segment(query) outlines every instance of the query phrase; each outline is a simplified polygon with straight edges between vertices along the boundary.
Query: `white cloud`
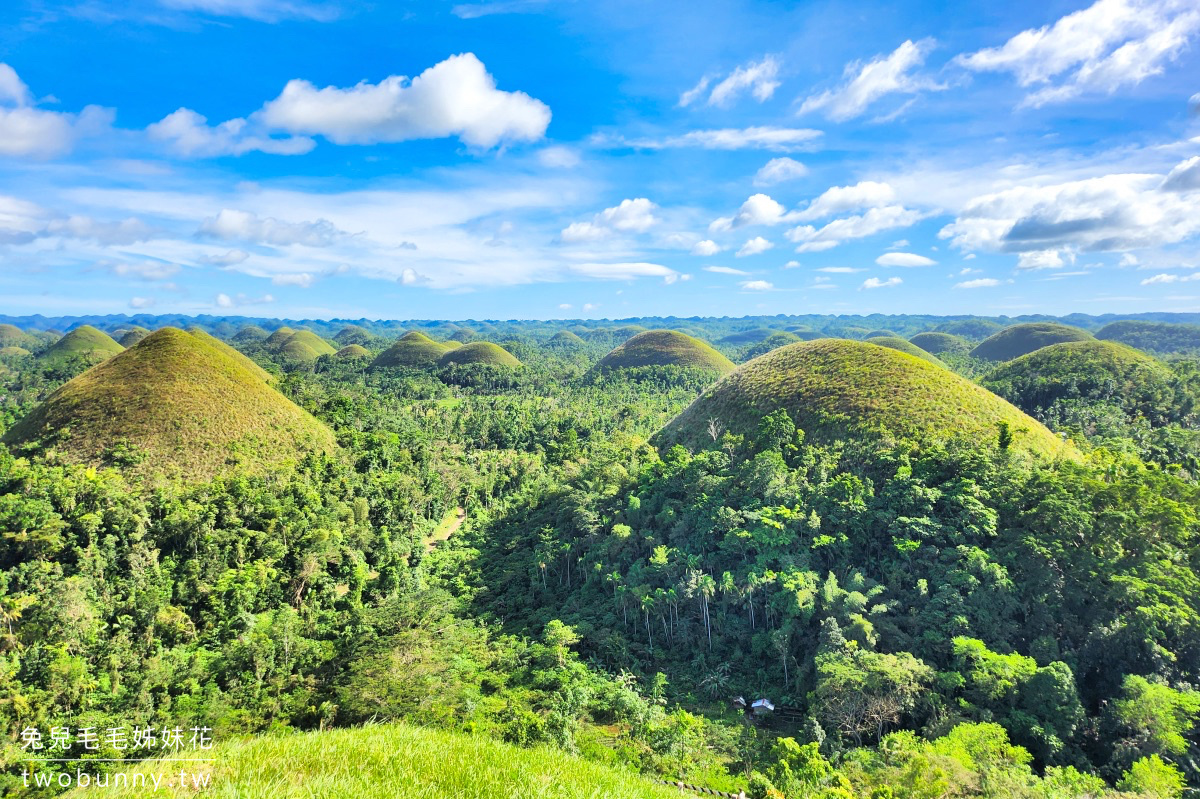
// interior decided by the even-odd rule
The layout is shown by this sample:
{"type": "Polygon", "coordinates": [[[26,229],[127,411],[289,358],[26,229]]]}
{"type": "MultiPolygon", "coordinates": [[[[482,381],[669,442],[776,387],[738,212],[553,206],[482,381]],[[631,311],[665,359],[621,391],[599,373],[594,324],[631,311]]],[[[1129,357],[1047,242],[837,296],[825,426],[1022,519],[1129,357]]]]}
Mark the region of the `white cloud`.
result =
{"type": "MultiPolygon", "coordinates": [[[[708,96],[707,106],[728,107],[738,96],[747,91],[761,103],[770,98],[779,84],[777,77],[780,65],[777,59],[772,56],[765,56],[761,61],[749,63],[738,67],[715,85],[708,96]]],[[[706,75],[697,85],[680,96],[679,105],[684,108],[702,97],[714,79],[706,75]]]]}
{"type": "Polygon", "coordinates": [[[1132,253],[1124,253],[1121,258],[1118,265],[1124,267],[1136,266],[1140,263],[1138,257],[1132,253]]]}
{"type": "Polygon", "coordinates": [[[800,244],[794,249],[798,253],[821,252],[837,247],[839,242],[834,240],[827,241],[808,241],[800,244]]]}
{"type": "Polygon", "coordinates": [[[245,262],[250,256],[246,251],[238,249],[233,249],[223,253],[199,256],[196,260],[200,263],[216,266],[232,266],[245,262]]]}
{"type": "Polygon", "coordinates": [[[646,198],[624,199],[618,206],[608,208],[594,216],[593,221],[572,223],[561,231],[560,238],[565,243],[576,243],[601,240],[610,236],[614,233],[644,233],[660,221],[652,214],[658,207],[646,198]]]}
{"type": "Polygon", "coordinates": [[[740,281],[739,285],[743,290],[752,291],[769,291],[774,289],[773,283],[763,280],[740,281]]]}
{"type": "Polygon", "coordinates": [[[573,306],[569,303],[561,303],[557,306],[559,310],[570,310],[573,306]]]}
{"type": "Polygon", "coordinates": [[[869,209],[863,214],[833,220],[819,229],[809,224],[790,229],[785,234],[790,241],[800,244],[798,252],[828,249],[846,240],[864,238],[886,230],[910,226],[922,218],[922,213],[896,204],[869,209]]]}
{"type": "Polygon", "coordinates": [[[753,180],[754,186],[765,187],[797,179],[808,174],[808,169],[804,164],[788,157],[780,157],[772,159],[757,171],[753,180]]]}
{"type": "Polygon", "coordinates": [[[804,209],[797,214],[798,219],[808,221],[860,209],[880,207],[893,203],[896,197],[895,190],[889,184],[872,181],[863,181],[851,186],[839,186],[831,187],[815,199],[804,209]]]}
{"type": "Polygon", "coordinates": [[[888,56],[878,56],[866,64],[854,61],[845,68],[845,82],[840,87],[808,97],[801,106],[800,113],[824,110],[828,117],[837,121],[844,121],[861,115],[876,101],[889,94],[897,93],[913,95],[926,90],[939,90],[947,88],[927,78],[910,73],[922,65],[926,56],[933,46],[933,41],[928,39],[918,42],[906,41],[888,56]]]}
{"type": "Polygon", "coordinates": [[[869,278],[862,283],[859,290],[868,290],[898,286],[903,282],[901,278],[897,277],[892,277],[882,281],[878,278],[869,278]]]}
{"type": "Polygon", "coordinates": [[[723,266],[706,266],[702,269],[708,272],[722,274],[744,276],[749,274],[748,272],[735,268],[723,266]]]}
{"type": "Polygon", "coordinates": [[[0,62],[0,156],[17,157],[48,158],[69,152],[79,138],[99,133],[109,128],[114,117],[112,110],[87,105],[79,114],[48,111],[35,107],[31,93],[11,66],[0,62]]]}
{"type": "Polygon", "coordinates": [[[306,272],[298,273],[284,273],[273,276],[271,280],[274,285],[285,286],[295,286],[305,288],[310,287],[314,281],[314,276],[306,272]]]}
{"type": "Polygon", "coordinates": [[[654,150],[669,148],[700,148],[714,150],[734,150],[753,149],[788,152],[813,149],[816,140],[823,135],[821,131],[807,128],[789,128],[773,126],[753,126],[744,128],[704,129],[662,139],[629,139],[599,135],[592,138],[594,145],[605,147],[629,147],[654,150]]]}
{"type": "Polygon", "coordinates": [[[233,308],[233,300],[229,295],[222,293],[218,293],[215,299],[215,303],[220,308],[233,308]]]}
{"type": "Polygon", "coordinates": [[[432,282],[431,278],[424,274],[418,272],[414,269],[410,267],[402,268],[399,278],[399,282],[403,285],[409,286],[416,285],[426,285],[432,282]]]}
{"type": "Polygon", "coordinates": [[[337,6],[329,3],[316,3],[299,0],[158,0],[164,7],[185,11],[198,11],[216,16],[241,17],[268,22],[274,22],[287,18],[306,19],[316,21],[331,21],[339,16],[337,6]]]}
{"type": "Polygon", "coordinates": [[[690,254],[705,257],[714,255],[722,250],[722,247],[711,240],[703,240],[696,243],[691,249],[690,254]]]}
{"type": "Polygon", "coordinates": [[[214,217],[205,220],[198,231],[202,235],[225,241],[241,241],[280,246],[303,245],[309,247],[327,247],[348,235],[323,218],[312,222],[291,223],[273,218],[261,218],[251,212],[224,208],[214,217]]]}
{"type": "Polygon", "coordinates": [[[147,240],[155,235],[155,230],[137,218],[130,218],[116,222],[99,221],[88,216],[77,215],[48,221],[40,235],[49,237],[54,236],[94,242],[104,245],[126,245],[147,240]]]}
{"type": "Polygon", "coordinates": [[[228,309],[250,305],[255,305],[268,304],[274,302],[274,297],[270,294],[266,294],[259,297],[251,297],[241,293],[231,296],[225,293],[218,293],[215,298],[215,305],[219,308],[224,309],[228,309]]]}
{"type": "Polygon", "coordinates": [[[320,135],[337,144],[367,144],[456,136],[468,145],[485,149],[507,142],[540,140],[550,121],[550,109],[543,103],[522,92],[501,92],[481,61],[473,53],[463,53],[440,62],[412,80],[402,76],[391,76],[376,84],[362,82],[351,88],[328,87],[321,89],[304,80],[290,80],[279,97],[265,104],[259,114],[264,125],[298,135],[320,135]]]}
{"type": "Polygon", "coordinates": [[[955,284],[954,288],[959,289],[969,289],[993,287],[1001,285],[1001,281],[991,278],[980,278],[961,282],[955,284]]]}
{"type": "Polygon", "coordinates": [[[96,266],[105,269],[120,277],[127,277],[147,281],[159,281],[168,279],[178,273],[180,268],[177,264],[160,261],[103,261],[96,266]]]}
{"type": "Polygon", "coordinates": [[[1089,7],[1064,16],[1053,24],[1020,32],[1001,46],[958,56],[957,62],[968,69],[979,71],[999,71],[1012,73],[1023,88],[1040,87],[1024,98],[1023,105],[1037,107],[1094,92],[1111,94],[1125,86],[1136,85],[1148,77],[1162,73],[1166,64],[1175,59],[1200,27],[1200,10],[1190,0],[1099,0],[1089,7]]]}
{"type": "Polygon", "coordinates": [[[723,232],[749,225],[774,225],[789,221],[795,217],[786,213],[784,207],[767,195],[759,193],[751,196],[744,202],[735,216],[719,218],[710,223],[709,228],[710,232],[723,232]]]}
{"type": "Polygon", "coordinates": [[[819,267],[816,271],[825,273],[838,274],[848,274],[857,273],[864,270],[861,268],[833,266],[826,267],[819,267]]]}
{"type": "Polygon", "coordinates": [[[935,265],[937,262],[927,257],[912,253],[896,252],[892,252],[883,254],[876,258],[876,263],[881,266],[902,267],[920,267],[935,265]]]}
{"type": "Polygon", "coordinates": [[[139,297],[132,297],[129,301],[129,305],[131,308],[140,310],[152,307],[156,302],[153,298],[139,297]]]}
{"type": "Polygon", "coordinates": [[[581,276],[595,279],[616,280],[631,280],[641,277],[662,277],[665,283],[672,283],[680,278],[680,274],[674,270],[659,264],[640,262],[630,263],[596,263],[574,264],[568,267],[571,272],[581,276]]]}
{"type": "Polygon", "coordinates": [[[1195,156],[1175,166],[1167,176],[1162,185],[1163,190],[1182,192],[1200,190],[1200,156],[1195,156]]]}
{"type": "Polygon", "coordinates": [[[1172,284],[1183,282],[1200,281],[1200,272],[1195,272],[1187,275],[1161,273],[1145,279],[1140,282],[1141,285],[1172,284]]]}
{"type": "MultiPolygon", "coordinates": [[[[1196,196],[1191,190],[1168,190],[1166,177],[1160,174],[1113,174],[1051,185],[1019,186],[975,197],[964,204],[955,220],[938,233],[961,249],[1021,254],[1023,268],[1042,268],[1060,266],[1076,252],[1120,252],[1177,243],[1200,235],[1200,214],[1196,213],[1196,196]]],[[[1188,174],[1187,160],[1170,172],[1177,177],[1188,174]]]]}
{"type": "Polygon", "coordinates": [[[737,257],[744,257],[751,256],[763,253],[773,248],[775,244],[760,236],[746,241],[744,245],[739,249],[735,255],[737,257]]]}
{"type": "Polygon", "coordinates": [[[539,163],[543,166],[551,168],[572,168],[579,165],[581,158],[579,152],[573,148],[557,145],[542,148],[537,155],[539,163]]]}
{"type": "Polygon", "coordinates": [[[205,158],[229,155],[238,156],[254,151],[280,155],[298,155],[307,153],[315,147],[315,141],[307,137],[273,138],[252,133],[252,126],[245,118],[232,119],[215,126],[208,125],[206,117],[186,108],[181,108],[159,121],[148,126],[147,132],[151,139],[165,143],[177,155],[192,158],[205,158]]]}
{"type": "Polygon", "coordinates": [[[548,106],[522,92],[501,92],[481,61],[472,52],[449,57],[412,79],[393,75],[374,85],[364,81],[350,88],[328,87],[319,89],[307,80],[291,79],[280,94],[249,117],[233,119],[212,127],[196,112],[183,107],[147,129],[152,138],[169,143],[176,153],[193,157],[237,155],[254,150],[275,154],[301,154],[313,148],[312,136],[321,136],[338,145],[387,143],[455,136],[471,147],[486,149],[512,142],[537,140],[543,137],[551,116],[548,106]],[[289,138],[272,138],[273,133],[289,134],[289,138]]]}

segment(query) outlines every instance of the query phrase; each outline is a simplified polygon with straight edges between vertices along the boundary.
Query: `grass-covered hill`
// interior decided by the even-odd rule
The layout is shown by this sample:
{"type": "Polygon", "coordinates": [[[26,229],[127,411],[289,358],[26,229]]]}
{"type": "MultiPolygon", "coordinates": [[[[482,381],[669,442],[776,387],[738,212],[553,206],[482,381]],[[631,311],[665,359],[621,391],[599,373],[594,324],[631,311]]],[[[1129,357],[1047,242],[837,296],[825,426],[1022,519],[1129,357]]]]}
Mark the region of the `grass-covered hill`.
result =
{"type": "Polygon", "coordinates": [[[981,341],[1001,330],[1004,326],[997,322],[986,319],[965,319],[950,321],[937,325],[936,331],[956,335],[974,341],[981,341]]]}
{"type": "Polygon", "coordinates": [[[13,325],[7,324],[0,324],[0,348],[13,347],[18,347],[31,351],[39,347],[41,343],[38,339],[13,325]]]}
{"type": "Polygon", "coordinates": [[[568,330],[561,330],[553,335],[548,342],[549,345],[557,347],[577,347],[585,345],[586,342],[580,336],[573,332],[568,330]]]}
{"type": "Polygon", "coordinates": [[[349,325],[342,328],[332,339],[343,347],[354,344],[364,346],[369,346],[379,339],[378,337],[370,331],[363,327],[358,325],[349,325]]]}
{"type": "Polygon", "coordinates": [[[1103,327],[1095,334],[1098,339],[1115,341],[1149,352],[1161,354],[1188,353],[1200,353],[1200,325],[1126,320],[1114,322],[1103,327]]]}
{"type": "Polygon", "coordinates": [[[1132,416],[1158,417],[1160,409],[1173,403],[1172,371],[1160,361],[1132,347],[1109,341],[1090,340],[1056,344],[1042,348],[1001,365],[983,378],[982,384],[1027,412],[1040,416],[1060,400],[1110,401],[1132,416]]]}
{"type": "Polygon", "coordinates": [[[1008,361],[1049,345],[1071,341],[1082,341],[1092,339],[1092,335],[1081,329],[1060,324],[1040,322],[1014,325],[994,333],[974,348],[969,355],[975,358],[991,361],[1008,361]]]}
{"type": "Polygon", "coordinates": [[[784,332],[768,328],[755,328],[749,330],[739,331],[723,337],[717,341],[722,344],[739,345],[754,344],[765,340],[778,333],[784,332]]]}
{"type": "Polygon", "coordinates": [[[750,345],[740,352],[741,361],[749,360],[783,346],[804,340],[808,340],[795,333],[787,331],[775,331],[768,337],[756,343],[750,345]]]}
{"type": "Polygon", "coordinates": [[[78,359],[91,363],[98,363],[124,351],[120,344],[105,333],[89,325],[84,325],[71,331],[57,341],[41,355],[42,361],[48,363],[57,363],[78,359]]]}
{"type": "Polygon", "coordinates": [[[30,355],[31,351],[19,346],[5,346],[0,348],[0,357],[21,357],[30,355]]]}
{"type": "Polygon", "coordinates": [[[266,330],[256,325],[250,325],[242,327],[232,338],[231,341],[241,344],[245,344],[261,342],[265,341],[269,336],[266,330]]]}
{"type": "Polygon", "coordinates": [[[264,379],[266,373],[221,342],[205,334],[164,327],[138,344],[66,383],[7,432],[3,440],[11,445],[53,449],[69,461],[92,464],[115,463],[129,466],[139,473],[177,474],[185,478],[206,478],[235,465],[254,471],[290,461],[311,450],[331,450],[336,446],[330,431],[270,386],[264,379]]]}
{"type": "MultiPolygon", "coordinates": [[[[158,760],[141,765],[135,773],[178,774],[181,767],[190,774],[208,775],[211,787],[198,791],[189,775],[182,786],[167,787],[165,777],[156,795],[178,797],[299,799],[313,797],[354,797],[358,799],[393,799],[398,796],[425,799],[509,799],[513,796],[534,799],[679,799],[680,789],[658,784],[630,772],[588,761],[551,747],[524,749],[483,737],[398,724],[280,736],[260,736],[216,746],[212,751],[213,763],[187,763],[158,760]]],[[[148,789],[80,789],[68,796],[142,799],[148,789]]]]}
{"type": "Polygon", "coordinates": [[[409,331],[394,344],[377,356],[372,363],[372,368],[394,368],[398,367],[425,368],[435,366],[441,358],[449,349],[445,344],[435,341],[427,335],[418,331],[409,331]]]}
{"type": "Polygon", "coordinates": [[[944,353],[960,353],[964,354],[971,349],[970,343],[964,338],[955,334],[940,332],[923,332],[912,336],[909,340],[912,344],[931,354],[936,355],[944,353]]]}
{"type": "Polygon", "coordinates": [[[151,331],[146,328],[138,326],[135,326],[124,331],[118,340],[122,347],[128,348],[134,346],[150,334],[151,331]]]}
{"type": "Polygon", "coordinates": [[[1000,397],[941,367],[893,349],[842,339],[829,339],[790,345],[751,361],[710,388],[657,434],[654,441],[662,450],[679,443],[694,450],[713,446],[708,420],[715,420],[723,430],[753,438],[763,417],[782,408],[812,441],[823,442],[861,437],[908,437],[923,441],[957,439],[980,441],[997,440],[999,422],[1006,422],[1014,436],[1013,446],[1054,457],[1070,450],[1050,430],[1000,397]]]}
{"type": "Polygon", "coordinates": [[[263,341],[264,345],[269,351],[278,352],[284,345],[297,331],[289,326],[281,326],[274,331],[263,341]]]}
{"type": "Polygon", "coordinates": [[[333,355],[337,350],[326,341],[309,330],[301,330],[291,334],[278,350],[278,354],[285,359],[300,362],[311,362],[324,355],[333,355]]]}
{"type": "Polygon", "coordinates": [[[602,359],[596,367],[601,370],[610,370],[654,366],[677,366],[704,369],[724,374],[733,371],[735,365],[727,358],[704,341],[674,330],[654,330],[640,333],[615,348],[602,359]]]}
{"type": "Polygon", "coordinates": [[[867,333],[865,337],[866,339],[879,338],[903,338],[900,334],[894,331],[886,329],[877,329],[867,333]]]}
{"type": "Polygon", "coordinates": [[[868,343],[890,348],[923,359],[940,366],[944,366],[944,363],[931,354],[920,347],[898,336],[877,336],[866,339],[868,343]]]}
{"type": "Polygon", "coordinates": [[[475,341],[446,351],[441,357],[439,362],[441,366],[478,364],[514,368],[522,365],[518,359],[498,344],[484,341],[475,341]]]}
{"type": "Polygon", "coordinates": [[[350,344],[338,350],[334,355],[340,359],[346,359],[370,357],[371,354],[369,350],[358,344],[350,344]]]}

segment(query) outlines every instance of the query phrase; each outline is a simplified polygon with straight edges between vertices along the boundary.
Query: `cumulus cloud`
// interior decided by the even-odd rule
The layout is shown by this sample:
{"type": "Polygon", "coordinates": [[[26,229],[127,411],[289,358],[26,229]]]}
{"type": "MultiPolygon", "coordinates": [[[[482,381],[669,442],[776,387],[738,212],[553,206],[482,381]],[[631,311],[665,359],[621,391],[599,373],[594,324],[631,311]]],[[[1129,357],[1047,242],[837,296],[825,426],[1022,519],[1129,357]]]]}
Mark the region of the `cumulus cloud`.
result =
{"type": "Polygon", "coordinates": [[[750,274],[748,272],[738,269],[730,267],[713,265],[713,266],[704,266],[702,270],[713,273],[743,276],[750,274]]]}
{"type": "Polygon", "coordinates": [[[265,294],[259,297],[251,297],[243,293],[239,293],[232,296],[225,293],[218,293],[215,298],[215,304],[218,308],[225,309],[253,305],[268,304],[274,302],[274,297],[270,294],[265,294]]]}
{"type": "Polygon", "coordinates": [[[565,243],[575,243],[602,240],[616,233],[644,233],[660,221],[652,213],[658,207],[646,198],[624,199],[618,206],[608,208],[594,216],[593,221],[572,223],[561,231],[560,238],[565,243]]]}
{"type": "Polygon", "coordinates": [[[199,263],[209,265],[225,267],[237,265],[247,260],[250,256],[246,251],[238,249],[232,249],[223,253],[202,255],[196,259],[199,263]]]}
{"type": "Polygon", "coordinates": [[[153,298],[141,297],[132,297],[129,301],[129,306],[134,309],[139,310],[149,308],[154,306],[156,302],[153,298]]]}
{"type": "Polygon", "coordinates": [[[465,53],[448,58],[413,78],[393,75],[375,84],[364,81],[350,88],[320,87],[299,78],[288,82],[279,96],[248,117],[233,119],[212,127],[199,113],[183,107],[147,129],[152,138],[169,143],[178,154],[194,157],[237,155],[254,150],[275,154],[301,154],[313,148],[312,136],[321,136],[338,145],[390,143],[421,139],[456,137],[471,147],[486,149],[512,142],[542,139],[551,117],[548,106],[524,93],[499,90],[492,75],[473,53],[465,53]]]}
{"type": "Polygon", "coordinates": [[[204,158],[230,155],[237,156],[254,151],[280,155],[300,155],[310,151],[317,145],[313,139],[305,137],[274,138],[253,133],[254,128],[246,119],[240,118],[229,120],[213,127],[208,124],[207,118],[187,108],[181,108],[159,121],[148,126],[147,132],[152,140],[163,142],[177,155],[192,158],[204,158]]]}
{"type": "MultiPolygon", "coordinates": [[[[665,266],[659,264],[640,262],[630,263],[594,263],[574,264],[569,267],[570,271],[581,276],[595,279],[616,280],[631,280],[642,277],[660,277],[668,284],[673,283],[681,277],[679,273],[665,266]]],[[[589,310],[587,305],[584,310],[589,310]]]]}
{"type": "Polygon", "coordinates": [[[709,228],[710,232],[724,232],[737,228],[750,225],[775,225],[794,219],[795,215],[788,215],[783,206],[767,195],[759,193],[751,196],[744,202],[735,216],[719,218],[710,223],[709,228]]]}
{"type": "Polygon", "coordinates": [[[896,197],[895,190],[889,184],[872,181],[862,181],[852,186],[839,186],[831,187],[815,199],[804,209],[797,214],[798,219],[806,221],[813,220],[850,211],[883,206],[893,203],[896,197]]]}
{"type": "Polygon", "coordinates": [[[705,257],[714,255],[722,250],[722,247],[712,240],[702,240],[693,245],[690,251],[692,255],[705,256],[705,257]]]}
{"type": "Polygon", "coordinates": [[[994,287],[1001,285],[1001,281],[991,278],[979,278],[956,283],[954,288],[959,289],[970,289],[994,287]]]}
{"type": "MultiPolygon", "coordinates": [[[[761,103],[769,99],[780,84],[777,78],[780,64],[774,56],[766,56],[761,61],[749,63],[738,67],[717,83],[708,93],[707,106],[728,107],[741,94],[748,92],[761,103]]],[[[685,107],[702,98],[714,79],[709,75],[699,81],[697,85],[680,95],[679,106],[685,107]]]]}
{"type": "Polygon", "coordinates": [[[1195,156],[1181,163],[1172,169],[1162,184],[1162,188],[1167,191],[1175,191],[1179,192],[1200,190],[1200,156],[1195,156]]]}
{"type": "Polygon", "coordinates": [[[744,257],[751,256],[763,253],[773,248],[775,244],[764,238],[760,236],[747,240],[743,246],[735,254],[736,257],[744,257]]]}
{"type": "Polygon", "coordinates": [[[898,267],[921,267],[934,265],[937,262],[925,256],[911,253],[897,252],[889,252],[877,257],[875,262],[879,265],[883,266],[898,267]]]}
{"type": "Polygon", "coordinates": [[[898,286],[903,282],[901,278],[897,277],[892,277],[885,280],[877,278],[869,278],[860,285],[860,290],[868,290],[898,286]]]}
{"type": "Polygon", "coordinates": [[[804,164],[788,157],[779,157],[772,159],[759,169],[755,175],[753,182],[755,186],[765,187],[797,179],[806,175],[809,171],[804,164]]]}
{"type": "Polygon", "coordinates": [[[1185,282],[1200,281],[1200,272],[1196,272],[1185,275],[1162,273],[1153,276],[1140,281],[1140,285],[1147,285],[1170,284],[1185,282]]]}
{"type": "Polygon", "coordinates": [[[1186,160],[1166,176],[1150,174],[1115,174],[1057,184],[1015,187],[977,197],[967,202],[954,220],[940,231],[938,236],[967,251],[982,250],[1020,255],[1022,268],[1053,268],[1072,260],[1076,252],[1120,252],[1177,243],[1200,234],[1200,215],[1196,214],[1196,194],[1187,184],[1192,165],[1186,160]]]}
{"type": "Polygon", "coordinates": [[[856,61],[845,68],[844,83],[839,87],[808,97],[800,107],[800,114],[822,110],[831,120],[844,121],[860,116],[877,100],[894,93],[914,95],[926,90],[941,90],[945,87],[928,78],[913,74],[923,63],[934,42],[928,39],[918,42],[906,41],[888,56],[878,56],[865,64],[856,61]]]}
{"type": "Polygon", "coordinates": [[[80,138],[99,133],[109,128],[114,117],[113,111],[96,106],[87,106],[78,114],[48,111],[36,107],[29,89],[10,65],[0,62],[0,156],[17,157],[48,158],[68,153],[80,138]]]}
{"type": "Polygon", "coordinates": [[[303,245],[309,247],[327,247],[348,235],[324,219],[296,223],[284,221],[269,217],[261,218],[251,212],[224,208],[214,217],[205,220],[198,231],[200,235],[225,241],[242,241],[279,246],[303,245]]]}
{"type": "Polygon", "coordinates": [[[158,234],[156,230],[136,217],[115,221],[98,220],[86,215],[62,215],[33,203],[13,197],[0,196],[0,243],[15,244],[25,244],[38,239],[67,239],[90,242],[105,246],[127,245],[148,240],[158,234]]]}
{"type": "Polygon", "coordinates": [[[808,224],[789,229],[785,235],[790,241],[798,243],[797,251],[818,251],[831,248],[846,240],[864,238],[886,230],[911,226],[923,217],[920,212],[897,205],[889,205],[868,209],[865,213],[833,220],[820,228],[808,224]]]}
{"type": "Polygon", "coordinates": [[[739,285],[743,290],[752,291],[769,291],[774,289],[773,284],[765,280],[740,281],[739,285]]]}
{"type": "Polygon", "coordinates": [[[304,288],[310,287],[314,281],[314,277],[311,273],[303,272],[297,273],[286,273],[274,275],[271,279],[274,285],[285,286],[294,286],[304,288]]]}
{"type": "Polygon", "coordinates": [[[1112,93],[1125,86],[1137,85],[1148,77],[1162,73],[1166,64],[1175,60],[1200,28],[1200,10],[1190,0],[1099,0],[1091,6],[1062,17],[1053,24],[1020,32],[1001,46],[959,56],[955,61],[970,70],[1010,72],[1022,87],[1035,89],[1023,99],[1023,105],[1035,107],[1067,100],[1086,93],[1112,93]]]}

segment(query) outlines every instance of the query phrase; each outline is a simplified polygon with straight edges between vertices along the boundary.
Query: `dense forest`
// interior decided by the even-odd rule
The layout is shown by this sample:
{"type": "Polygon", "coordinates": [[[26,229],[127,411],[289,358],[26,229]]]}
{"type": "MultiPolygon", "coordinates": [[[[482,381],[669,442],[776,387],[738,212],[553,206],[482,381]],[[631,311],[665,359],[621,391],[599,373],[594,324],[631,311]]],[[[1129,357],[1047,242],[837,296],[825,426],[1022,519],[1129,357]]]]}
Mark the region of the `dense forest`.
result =
{"type": "MultiPolygon", "coordinates": [[[[354,323],[144,316],[135,318],[9,319],[0,328],[0,785],[6,793],[53,796],[22,781],[32,730],[207,724],[218,743],[305,732],[348,735],[393,722],[532,748],[548,746],[598,767],[759,797],[1179,797],[1200,793],[1200,376],[1194,319],[1096,318],[781,317],[570,322],[354,323]]],[[[103,759],[155,753],[106,743],[86,755],[103,772],[103,759]]]]}

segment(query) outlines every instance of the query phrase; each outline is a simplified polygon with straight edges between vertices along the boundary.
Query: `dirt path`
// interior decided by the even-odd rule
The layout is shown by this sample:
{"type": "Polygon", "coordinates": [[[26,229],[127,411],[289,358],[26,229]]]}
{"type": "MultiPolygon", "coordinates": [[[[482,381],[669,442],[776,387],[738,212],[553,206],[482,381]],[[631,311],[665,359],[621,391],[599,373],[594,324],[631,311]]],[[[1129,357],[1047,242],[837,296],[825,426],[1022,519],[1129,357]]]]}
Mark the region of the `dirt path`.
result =
{"type": "Polygon", "coordinates": [[[446,540],[458,530],[466,520],[465,510],[461,508],[456,508],[452,511],[453,517],[449,522],[450,512],[442,521],[434,532],[426,539],[425,544],[427,552],[433,551],[439,543],[446,540]]]}

